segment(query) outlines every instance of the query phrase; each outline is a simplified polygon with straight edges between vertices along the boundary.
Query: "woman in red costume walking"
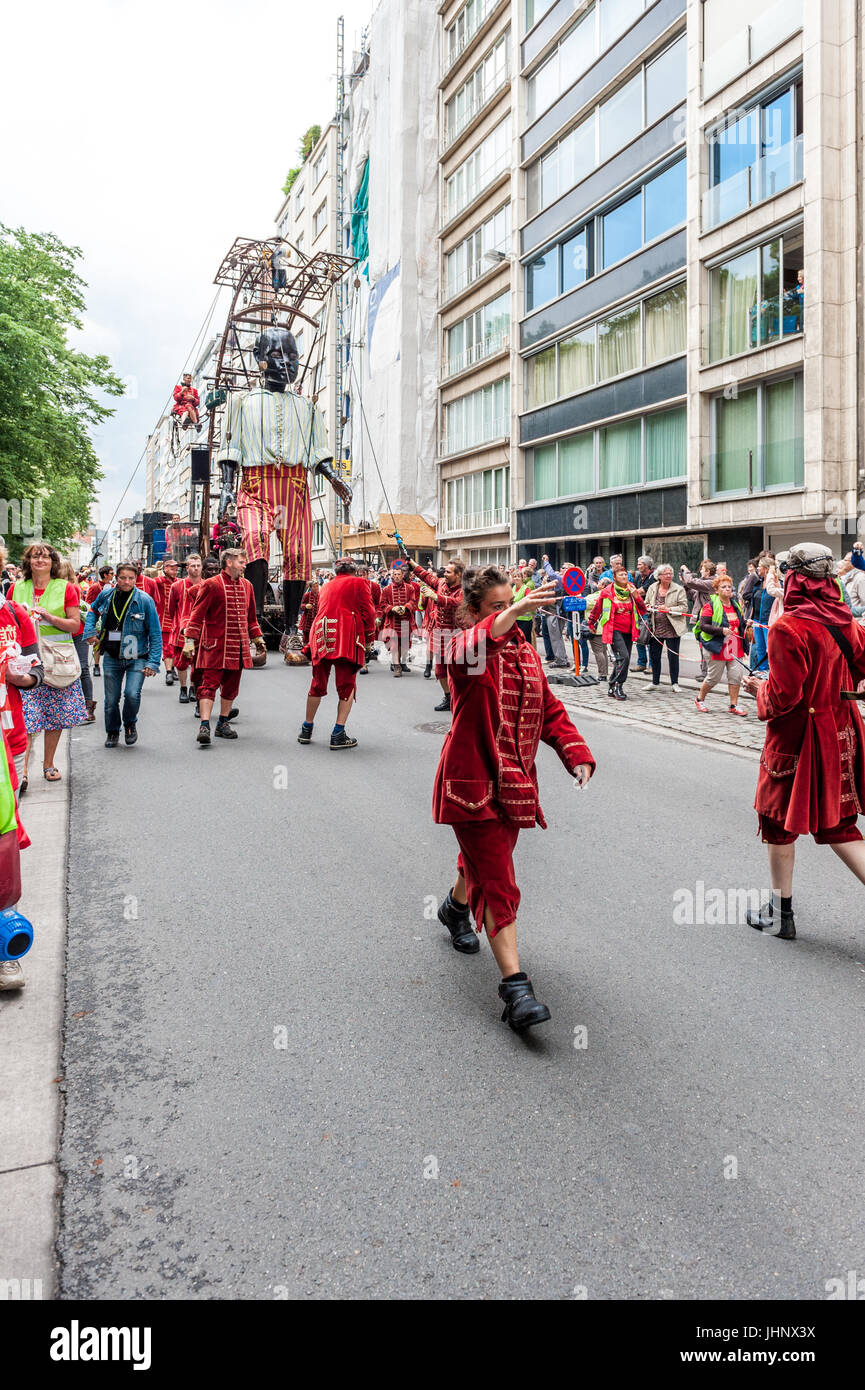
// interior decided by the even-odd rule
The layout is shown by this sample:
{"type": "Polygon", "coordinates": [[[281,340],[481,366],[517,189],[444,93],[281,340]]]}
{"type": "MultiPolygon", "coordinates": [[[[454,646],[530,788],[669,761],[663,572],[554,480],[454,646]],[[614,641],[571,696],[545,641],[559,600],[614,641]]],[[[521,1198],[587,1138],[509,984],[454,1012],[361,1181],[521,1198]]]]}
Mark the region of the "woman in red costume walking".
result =
{"type": "Polygon", "coordinates": [[[838,857],[865,883],[865,843],[856,823],[865,806],[865,774],[862,720],[856,702],[842,696],[853,693],[865,678],[865,634],[842,599],[832,551],[820,544],[803,543],[790,549],[785,565],[783,615],[769,628],[769,678],[748,677],[743,686],[756,697],[759,718],[767,723],[755,801],[763,841],[768,847],[772,901],[747,915],[750,926],[788,940],[795,938],[792,892],[796,837],[812,833],[817,843],[829,844],[838,857]]]}
{"type": "Polygon", "coordinates": [[[521,827],[546,826],[539,802],[535,758],[540,741],[552,746],[579,787],[586,786],[596,766],[589,748],[548,686],[538,654],[521,633],[517,618],[555,600],[555,583],[546,583],[513,603],[511,586],[504,571],[491,565],[472,572],[464,586],[465,601],[458,617],[465,627],[451,639],[449,669],[453,697],[453,722],[443,746],[434,788],[435,823],[452,825],[460,847],[456,882],[437,913],[451,934],[453,947],[463,953],[477,953],[480,944],[471,927],[470,913],[479,932],[485,927],[502,978],[498,993],[505,1006],[502,1016],[516,1032],[550,1019],[549,1009],[535,998],[530,978],[519,969],[516,919],[521,896],[514,877],[513,853],[521,827]]]}

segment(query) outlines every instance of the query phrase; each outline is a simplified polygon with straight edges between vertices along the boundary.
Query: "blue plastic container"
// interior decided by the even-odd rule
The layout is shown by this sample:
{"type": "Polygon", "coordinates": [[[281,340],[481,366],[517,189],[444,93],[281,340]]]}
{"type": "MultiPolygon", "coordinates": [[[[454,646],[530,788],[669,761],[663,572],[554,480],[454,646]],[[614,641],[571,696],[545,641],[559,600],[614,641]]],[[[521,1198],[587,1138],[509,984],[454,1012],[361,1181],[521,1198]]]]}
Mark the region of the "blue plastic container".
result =
{"type": "Polygon", "coordinates": [[[30,922],[13,908],[0,913],[0,961],[11,961],[20,959],[29,951],[33,943],[34,931],[30,922]]]}

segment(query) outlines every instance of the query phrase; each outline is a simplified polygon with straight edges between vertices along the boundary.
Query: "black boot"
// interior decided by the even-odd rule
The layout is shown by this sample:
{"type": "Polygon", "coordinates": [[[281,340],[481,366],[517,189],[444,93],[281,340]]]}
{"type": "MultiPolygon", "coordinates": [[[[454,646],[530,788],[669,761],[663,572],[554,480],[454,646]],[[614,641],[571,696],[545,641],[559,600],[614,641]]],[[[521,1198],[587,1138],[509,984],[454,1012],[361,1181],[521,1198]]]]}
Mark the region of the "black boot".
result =
{"type": "Polygon", "coordinates": [[[215,732],[215,736],[227,739],[238,739],[236,731],[232,728],[228,717],[219,716],[215,732]]]}
{"type": "Polygon", "coordinates": [[[451,699],[449,691],[443,697],[442,701],[434,707],[436,711],[447,711],[451,709],[451,699]]]}
{"type": "Polygon", "coordinates": [[[105,742],[105,747],[110,748],[117,747],[119,742],[119,732],[108,732],[105,742]]]}
{"type": "Polygon", "coordinates": [[[406,663],[400,663],[401,671],[405,674],[411,674],[409,667],[406,663]]]}
{"type": "Polygon", "coordinates": [[[622,684],[617,684],[616,689],[616,698],[621,701],[627,700],[628,697],[623,688],[622,684]]]}
{"type": "Polygon", "coordinates": [[[501,1021],[507,1021],[513,1030],[520,1031],[550,1019],[551,1015],[549,1009],[535,998],[531,982],[523,972],[520,972],[501,981],[498,992],[505,1005],[501,1021]]]}
{"type": "Polygon", "coordinates": [[[794,916],[792,909],[785,911],[779,902],[779,912],[777,917],[774,910],[774,903],[770,900],[757,912],[747,911],[746,920],[751,927],[782,939],[793,940],[796,936],[794,916]]]}
{"type": "Polygon", "coordinates": [[[438,918],[450,932],[454,949],[462,953],[473,954],[480,950],[480,942],[471,925],[471,918],[468,905],[459,905],[449,892],[438,909],[438,918]]]}
{"type": "Polygon", "coordinates": [[[357,739],[348,735],[344,729],[338,733],[332,732],[330,740],[330,749],[349,749],[357,747],[357,739]]]}
{"type": "Polygon", "coordinates": [[[255,601],[256,613],[259,625],[261,624],[268,574],[268,562],[264,559],[259,559],[248,562],[243,576],[252,584],[255,601]]]}
{"type": "Polygon", "coordinates": [[[179,694],[179,704],[189,704],[189,693],[187,687],[181,687],[179,694]]]}
{"type": "Polygon", "coordinates": [[[425,666],[423,675],[425,679],[430,679],[432,674],[432,662],[428,661],[425,666]]]}

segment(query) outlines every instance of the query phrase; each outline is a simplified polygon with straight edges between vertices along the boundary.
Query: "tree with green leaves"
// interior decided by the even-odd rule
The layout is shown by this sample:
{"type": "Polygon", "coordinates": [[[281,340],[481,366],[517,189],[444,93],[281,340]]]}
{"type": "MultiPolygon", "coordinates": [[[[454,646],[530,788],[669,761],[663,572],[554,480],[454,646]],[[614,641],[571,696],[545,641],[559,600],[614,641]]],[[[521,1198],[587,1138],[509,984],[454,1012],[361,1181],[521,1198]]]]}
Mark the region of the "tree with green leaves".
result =
{"type": "MultiPolygon", "coordinates": [[[[115,413],[104,397],[123,395],[124,387],[106,356],[90,356],[74,350],[67,341],[71,330],[80,329],[85,307],[85,283],[75,268],[82,253],[49,233],[33,233],[0,225],[0,498],[7,514],[16,507],[33,509],[41,501],[43,539],[61,546],[87,525],[97,482],[102,475],[90,432],[115,413]]],[[[29,542],[30,536],[6,535],[10,551],[16,556],[29,542]]]]}

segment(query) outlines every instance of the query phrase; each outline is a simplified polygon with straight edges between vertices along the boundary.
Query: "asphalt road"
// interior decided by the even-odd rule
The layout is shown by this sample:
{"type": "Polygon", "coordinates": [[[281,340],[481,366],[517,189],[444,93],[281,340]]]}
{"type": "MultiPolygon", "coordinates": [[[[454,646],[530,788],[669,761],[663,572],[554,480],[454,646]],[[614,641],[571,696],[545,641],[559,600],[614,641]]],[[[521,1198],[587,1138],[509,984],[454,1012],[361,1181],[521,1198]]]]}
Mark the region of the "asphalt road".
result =
{"type": "Polygon", "coordinates": [[[553,1021],[521,1039],[500,1022],[496,972],[487,941],[475,958],[455,954],[433,908],[454,877],[453,833],[431,823],[430,791],[441,739],[435,684],[373,666],[350,724],[360,748],[334,756],[326,745],[333,694],[308,748],[295,743],[309,675],[271,664],[242,678],[237,742],[197,748],[193,715],[162,682],[147,682],[137,748],[103,749],[101,725],[76,732],[73,746],[60,1284],[63,1296],[87,1298],[825,1298],[825,1281],[865,1267],[862,1222],[864,933],[861,891],[828,849],[802,845],[796,904],[800,940],[788,945],[735,923],[682,922],[684,890],[763,887],[768,877],[751,807],[757,762],[589,717],[583,727],[600,765],[590,790],[578,794],[549,749],[538,759],[549,830],[524,832],[518,850],[522,958],[553,1021]]]}

